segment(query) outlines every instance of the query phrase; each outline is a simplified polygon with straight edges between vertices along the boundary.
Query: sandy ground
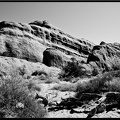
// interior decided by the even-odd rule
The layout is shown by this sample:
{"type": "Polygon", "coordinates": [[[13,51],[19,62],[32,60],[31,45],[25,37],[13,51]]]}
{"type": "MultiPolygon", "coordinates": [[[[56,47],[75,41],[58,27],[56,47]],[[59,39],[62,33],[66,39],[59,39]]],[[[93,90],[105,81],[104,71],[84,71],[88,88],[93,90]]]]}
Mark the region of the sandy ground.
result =
{"type": "MultiPolygon", "coordinates": [[[[51,88],[55,85],[60,84],[58,83],[53,83],[45,84],[47,83],[42,83],[40,84],[41,90],[42,91],[38,93],[46,97],[47,95],[47,97],[50,102],[61,101],[61,96],[62,98],[66,98],[73,97],[75,94],[75,92],[71,92],[67,91],[64,92],[56,90],[52,90],[51,88]]],[[[83,113],[75,113],[71,114],[70,111],[71,110],[64,109],[63,110],[53,111],[49,111],[47,116],[45,117],[50,118],[86,118],[87,116],[87,114],[83,113]]],[[[120,118],[120,110],[114,109],[116,110],[110,111],[106,113],[106,111],[102,113],[96,114],[91,118],[120,118]]],[[[49,105],[46,109],[50,108],[50,107],[49,105]]],[[[82,110],[81,108],[77,108],[80,110],[80,109],[82,110]]]]}

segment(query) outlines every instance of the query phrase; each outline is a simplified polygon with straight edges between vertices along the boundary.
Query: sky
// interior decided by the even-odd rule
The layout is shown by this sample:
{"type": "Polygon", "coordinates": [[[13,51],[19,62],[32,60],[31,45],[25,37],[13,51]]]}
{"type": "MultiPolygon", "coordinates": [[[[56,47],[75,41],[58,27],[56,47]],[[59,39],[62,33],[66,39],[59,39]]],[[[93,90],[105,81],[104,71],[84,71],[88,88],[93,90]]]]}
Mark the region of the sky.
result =
{"type": "Polygon", "coordinates": [[[47,20],[47,21],[63,31],[78,39],[83,38],[88,40],[96,44],[98,44],[102,41],[106,42],[107,43],[112,43],[116,42],[120,43],[120,2],[0,2],[0,21],[11,21],[24,23],[28,23],[32,22],[36,20],[41,20],[39,21],[47,20]]]}

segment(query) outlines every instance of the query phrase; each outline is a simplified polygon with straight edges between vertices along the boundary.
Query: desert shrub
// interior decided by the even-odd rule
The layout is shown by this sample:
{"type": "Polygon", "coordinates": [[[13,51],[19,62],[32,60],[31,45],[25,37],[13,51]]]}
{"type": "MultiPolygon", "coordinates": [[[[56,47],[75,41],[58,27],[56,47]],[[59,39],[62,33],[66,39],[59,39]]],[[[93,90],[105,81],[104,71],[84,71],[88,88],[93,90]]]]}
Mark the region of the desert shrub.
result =
{"type": "Polygon", "coordinates": [[[73,84],[63,83],[61,83],[56,85],[51,89],[53,90],[66,91],[75,91],[76,89],[73,84]]]}
{"type": "Polygon", "coordinates": [[[33,90],[34,92],[34,90],[40,92],[41,91],[41,87],[37,84],[39,83],[35,83],[35,82],[30,80],[28,84],[29,85],[27,85],[29,90],[33,90]]]}
{"type": "Polygon", "coordinates": [[[106,86],[108,86],[109,91],[115,91],[120,92],[120,78],[113,78],[113,80],[107,83],[106,82],[106,86]]]}
{"type": "Polygon", "coordinates": [[[119,86],[120,88],[120,70],[118,71],[113,71],[105,73],[102,75],[88,81],[81,83],[78,84],[76,90],[77,92],[76,96],[80,96],[79,95],[84,92],[85,93],[98,93],[111,91],[115,91],[119,92],[120,91],[119,86]]]}
{"type": "Polygon", "coordinates": [[[93,79],[95,80],[91,80],[88,82],[84,82],[78,85],[76,89],[77,93],[76,97],[77,96],[78,96],[82,93],[99,93],[100,90],[99,89],[100,83],[99,85],[99,80],[97,79],[93,79]]]}
{"type": "Polygon", "coordinates": [[[45,83],[59,83],[59,79],[57,78],[50,78],[46,79],[45,83]]]}
{"type": "Polygon", "coordinates": [[[113,70],[120,70],[120,64],[115,64],[117,65],[113,64],[112,67],[113,70]]]}
{"type": "Polygon", "coordinates": [[[68,78],[75,77],[82,77],[86,75],[86,70],[83,66],[78,63],[78,61],[72,60],[72,62],[67,62],[69,63],[62,68],[62,72],[60,74],[60,78],[59,76],[60,80],[62,78],[66,78],[70,77],[68,78]]]}
{"type": "Polygon", "coordinates": [[[120,70],[115,70],[117,71],[111,71],[107,73],[106,74],[112,77],[120,77],[120,70]]]}
{"type": "Polygon", "coordinates": [[[2,98],[2,101],[0,101],[1,102],[3,106],[0,106],[0,111],[2,110],[6,111],[10,111],[14,113],[16,113],[17,117],[20,118],[39,118],[44,117],[44,116],[46,113],[44,109],[42,108],[41,104],[38,104],[35,100],[32,95],[29,94],[29,91],[27,85],[28,85],[28,81],[27,81],[21,76],[19,74],[18,70],[14,70],[16,71],[12,71],[12,74],[11,72],[10,77],[7,77],[3,79],[4,78],[1,78],[0,83],[0,98],[2,98]],[[19,102],[23,104],[24,104],[24,108],[20,109],[16,108],[16,104],[19,102]]]}

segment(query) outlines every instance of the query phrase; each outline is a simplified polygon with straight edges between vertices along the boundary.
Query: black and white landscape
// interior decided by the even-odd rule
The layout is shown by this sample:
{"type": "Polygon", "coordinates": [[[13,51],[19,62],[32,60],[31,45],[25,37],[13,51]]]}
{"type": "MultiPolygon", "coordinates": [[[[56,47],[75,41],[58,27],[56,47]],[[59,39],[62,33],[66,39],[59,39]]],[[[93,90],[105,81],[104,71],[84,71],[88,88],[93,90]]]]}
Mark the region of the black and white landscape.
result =
{"type": "MultiPolygon", "coordinates": [[[[114,40],[114,42],[105,40],[101,40],[99,43],[83,38],[77,38],[63,30],[57,26],[55,27],[54,23],[49,22],[49,20],[36,20],[29,22],[16,22],[11,19],[9,20],[1,20],[0,23],[0,118],[119,118],[120,116],[120,45],[119,41],[114,40]]],[[[110,9],[112,5],[115,7],[115,4],[109,4],[103,3],[103,9],[106,4],[107,11],[109,5],[110,9]]],[[[106,19],[104,19],[106,22],[101,21],[100,25],[107,23],[106,19]]],[[[118,28],[116,28],[116,32],[116,36],[119,37],[118,32],[118,28]]],[[[69,23],[70,27],[72,25],[72,21],[70,19],[69,23]]],[[[78,27],[72,31],[78,32],[78,27]]],[[[111,13],[111,17],[115,17],[115,14],[111,13]]],[[[92,11],[91,4],[90,2],[90,6],[86,3],[92,11]]],[[[111,30],[105,34],[107,35],[110,34],[111,30]]],[[[120,4],[116,6],[114,13],[120,4]]],[[[96,6],[96,14],[99,10],[96,6]]],[[[106,26],[103,26],[103,32],[106,28],[106,26]]],[[[24,13],[19,16],[28,17],[22,15],[26,14],[24,13]]],[[[103,15],[108,12],[104,11],[103,15]]],[[[116,21],[115,26],[119,23],[116,21]]],[[[49,6],[48,3],[43,3],[45,4],[49,6]]],[[[74,8],[76,3],[73,3],[74,8]]],[[[0,8],[1,11],[5,8],[0,8]]],[[[3,13],[0,11],[3,18],[3,13]]],[[[116,17],[118,22],[119,17],[116,17]]],[[[13,17],[8,16],[9,19],[13,17]]],[[[95,30],[91,28],[92,32],[95,30]]],[[[97,31],[95,31],[95,32],[97,36],[97,31]]],[[[112,22],[111,25],[114,26],[112,22]]],[[[48,8],[45,9],[48,11],[48,8]]],[[[113,35],[115,34],[114,30],[113,35]]],[[[12,8],[16,10],[16,8],[12,8]]]]}

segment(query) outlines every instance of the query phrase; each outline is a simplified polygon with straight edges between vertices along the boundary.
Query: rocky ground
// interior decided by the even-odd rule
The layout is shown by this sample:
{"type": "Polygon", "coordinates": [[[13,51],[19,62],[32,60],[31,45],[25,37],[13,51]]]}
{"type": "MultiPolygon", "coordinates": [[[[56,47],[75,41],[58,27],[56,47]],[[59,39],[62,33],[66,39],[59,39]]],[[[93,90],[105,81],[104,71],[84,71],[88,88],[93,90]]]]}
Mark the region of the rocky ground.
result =
{"type": "MultiPolygon", "coordinates": [[[[47,83],[41,83],[40,86],[41,88],[41,92],[40,90],[39,94],[45,96],[45,97],[47,96],[49,103],[47,107],[46,108],[48,111],[48,115],[45,117],[50,118],[87,118],[90,113],[90,111],[98,105],[95,100],[91,100],[87,103],[83,104],[84,105],[74,107],[72,110],[76,110],[73,112],[71,112],[71,108],[73,107],[69,108],[65,107],[68,103],[69,104],[67,100],[66,104],[63,104],[64,107],[60,107],[61,106],[56,105],[56,102],[60,104],[61,103],[63,103],[63,99],[74,98],[75,94],[75,92],[70,91],[66,91],[52,90],[52,88],[56,85],[61,84],[59,83],[51,83],[45,84],[47,83]]],[[[119,118],[120,116],[120,109],[115,107],[114,107],[109,110],[108,111],[104,110],[99,113],[94,114],[92,117],[93,118],[119,118]]],[[[67,83],[62,81],[61,81],[63,83],[67,83]]]]}

